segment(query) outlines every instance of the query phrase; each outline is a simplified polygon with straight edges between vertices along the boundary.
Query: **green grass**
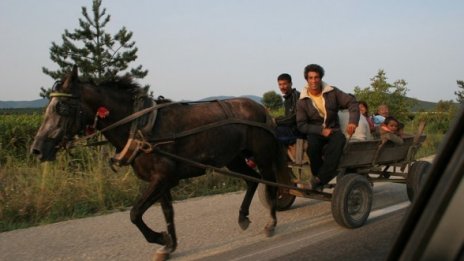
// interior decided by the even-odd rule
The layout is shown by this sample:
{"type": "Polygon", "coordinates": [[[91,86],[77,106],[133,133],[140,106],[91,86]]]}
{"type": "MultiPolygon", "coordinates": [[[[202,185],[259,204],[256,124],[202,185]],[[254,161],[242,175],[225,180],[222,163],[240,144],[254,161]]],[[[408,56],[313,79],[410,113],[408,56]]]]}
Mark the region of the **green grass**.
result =
{"type": "MultiPolygon", "coordinates": [[[[95,148],[77,148],[72,151],[72,155],[63,152],[59,154],[57,160],[51,163],[40,163],[27,152],[41,121],[41,116],[36,114],[28,115],[0,115],[0,232],[21,228],[121,210],[125,210],[134,203],[147,184],[137,178],[129,167],[123,167],[115,174],[108,165],[108,159],[112,156],[113,150],[107,147],[95,148]]],[[[200,196],[243,190],[246,186],[243,180],[230,177],[220,174],[210,172],[203,176],[182,181],[172,190],[173,198],[177,200],[200,196]]],[[[422,117],[431,117],[425,131],[427,138],[418,152],[417,157],[427,156],[436,153],[438,147],[448,126],[445,117],[437,117],[432,115],[422,117]]],[[[414,120],[406,125],[408,132],[414,132],[418,124],[419,116],[414,120]]]]}
{"type": "MultiPolygon", "coordinates": [[[[6,231],[14,229],[110,212],[116,210],[125,210],[134,203],[139,194],[144,190],[146,184],[137,178],[129,167],[120,168],[118,173],[111,172],[106,159],[100,158],[89,159],[85,166],[63,154],[56,162],[38,163],[30,166],[14,162],[10,162],[0,168],[0,231],[6,231]]],[[[183,180],[172,191],[174,200],[178,200],[193,197],[229,192],[244,189],[244,181],[213,173],[208,173],[203,176],[187,180],[183,180]]]]}

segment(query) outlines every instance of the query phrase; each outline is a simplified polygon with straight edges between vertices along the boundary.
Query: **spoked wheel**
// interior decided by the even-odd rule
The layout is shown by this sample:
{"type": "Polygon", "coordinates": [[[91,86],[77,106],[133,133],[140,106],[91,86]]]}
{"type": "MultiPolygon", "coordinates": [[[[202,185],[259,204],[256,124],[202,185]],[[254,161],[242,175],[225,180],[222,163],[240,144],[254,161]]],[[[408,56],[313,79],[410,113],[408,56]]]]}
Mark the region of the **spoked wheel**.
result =
{"type": "Polygon", "coordinates": [[[348,174],[340,178],[334,189],[331,205],[332,209],[332,214],[336,222],[340,225],[349,228],[356,228],[362,226],[368,218],[372,205],[372,188],[367,178],[358,174],[348,174]]]}
{"type": "MultiPolygon", "coordinates": [[[[284,189],[278,188],[277,191],[277,198],[276,211],[282,211],[286,210],[290,208],[294,202],[296,197],[293,195],[286,193],[284,189]]],[[[263,206],[270,209],[271,205],[271,201],[268,194],[266,187],[268,185],[259,184],[258,189],[258,195],[259,199],[263,206]]],[[[291,169],[288,175],[283,175],[286,177],[279,177],[278,180],[279,183],[287,185],[297,186],[291,182],[291,169]]]]}
{"type": "Polygon", "coordinates": [[[425,176],[432,164],[426,161],[417,161],[412,164],[407,176],[406,181],[407,194],[409,199],[411,202],[417,197],[418,193],[422,186],[425,180],[425,176]]]}

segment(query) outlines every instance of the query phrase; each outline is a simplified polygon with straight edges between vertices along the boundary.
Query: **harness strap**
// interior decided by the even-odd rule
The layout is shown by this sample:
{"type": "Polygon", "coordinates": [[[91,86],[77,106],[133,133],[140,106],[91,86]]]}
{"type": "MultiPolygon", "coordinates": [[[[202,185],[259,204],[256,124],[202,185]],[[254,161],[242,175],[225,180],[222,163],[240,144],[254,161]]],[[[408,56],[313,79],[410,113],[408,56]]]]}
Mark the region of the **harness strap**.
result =
{"type": "MultiPolygon", "coordinates": [[[[146,134],[147,135],[152,130],[157,117],[157,114],[158,110],[153,110],[155,111],[151,111],[149,116],[147,122],[144,127],[141,128],[142,133],[146,134]]],[[[151,101],[151,106],[155,106],[156,104],[156,102],[152,100],[151,101]]]]}
{"type": "Polygon", "coordinates": [[[235,124],[240,124],[244,125],[257,127],[262,128],[266,130],[275,136],[274,130],[264,123],[257,122],[246,120],[234,118],[231,118],[216,122],[214,122],[205,125],[177,133],[161,138],[151,139],[150,142],[158,142],[162,141],[173,140],[184,137],[199,133],[209,129],[215,128],[226,125],[235,124]]]}
{"type": "Polygon", "coordinates": [[[51,92],[49,95],[49,97],[64,97],[75,98],[79,98],[79,97],[69,93],[59,92],[51,92]]]}
{"type": "Polygon", "coordinates": [[[217,102],[222,108],[225,113],[227,118],[234,118],[234,115],[231,109],[230,108],[224,101],[220,100],[216,100],[217,102]]]}
{"type": "MultiPolygon", "coordinates": [[[[156,119],[157,113],[156,111],[159,109],[177,104],[191,104],[204,103],[217,102],[217,100],[212,101],[205,101],[183,102],[173,102],[169,103],[155,104],[154,106],[145,108],[130,115],[106,127],[91,134],[84,136],[73,141],[73,143],[77,143],[91,138],[102,133],[120,126],[130,122],[148,113],[155,111],[155,115],[152,118],[153,124],[156,119]]],[[[150,131],[149,127],[143,129],[143,131],[150,131]]]]}
{"type": "MultiPolygon", "coordinates": [[[[142,95],[136,95],[134,99],[135,99],[133,109],[134,113],[135,112],[139,111],[142,107],[143,105],[143,100],[144,96],[142,95]]],[[[129,139],[134,137],[138,127],[138,123],[140,118],[135,119],[137,120],[132,121],[132,122],[129,134],[129,139]]]]}

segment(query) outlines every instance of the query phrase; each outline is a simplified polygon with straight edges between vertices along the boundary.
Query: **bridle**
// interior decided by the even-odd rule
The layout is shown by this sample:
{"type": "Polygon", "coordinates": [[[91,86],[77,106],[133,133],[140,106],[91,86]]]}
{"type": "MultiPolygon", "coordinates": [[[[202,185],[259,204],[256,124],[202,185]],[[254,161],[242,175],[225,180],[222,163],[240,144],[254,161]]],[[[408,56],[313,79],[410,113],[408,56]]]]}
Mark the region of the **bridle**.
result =
{"type": "Polygon", "coordinates": [[[62,147],[67,148],[69,144],[73,139],[73,136],[78,133],[83,131],[82,112],[80,102],[80,95],[76,94],[67,93],[59,91],[59,87],[62,85],[62,81],[56,81],[52,88],[52,91],[49,95],[50,98],[58,98],[54,109],[56,113],[62,117],[64,122],[62,124],[64,134],[61,141],[59,143],[58,148],[62,147]],[[77,132],[73,133],[73,130],[77,132]]]}
{"type": "MultiPolygon", "coordinates": [[[[49,96],[58,98],[55,108],[56,113],[61,116],[65,120],[63,128],[64,128],[64,135],[58,147],[67,149],[72,147],[79,143],[86,141],[98,135],[122,125],[132,122],[130,130],[129,138],[134,136],[137,128],[137,119],[147,114],[150,114],[151,124],[147,124],[148,127],[145,132],[151,131],[151,127],[152,127],[156,118],[156,113],[157,109],[167,106],[169,104],[162,104],[158,105],[151,100],[152,104],[147,108],[143,109],[143,104],[142,100],[147,97],[146,93],[134,97],[135,102],[132,114],[100,130],[96,130],[92,133],[86,133],[86,127],[87,122],[84,122],[84,113],[81,109],[80,99],[80,95],[63,92],[59,91],[59,87],[62,85],[62,81],[56,81],[49,96]],[[77,134],[79,134],[79,138],[75,139],[72,137],[77,134]],[[76,131],[72,134],[73,126],[76,131]]],[[[93,144],[88,144],[85,146],[101,145],[103,142],[96,142],[93,144]]],[[[96,121],[91,125],[96,127],[96,121]]]]}

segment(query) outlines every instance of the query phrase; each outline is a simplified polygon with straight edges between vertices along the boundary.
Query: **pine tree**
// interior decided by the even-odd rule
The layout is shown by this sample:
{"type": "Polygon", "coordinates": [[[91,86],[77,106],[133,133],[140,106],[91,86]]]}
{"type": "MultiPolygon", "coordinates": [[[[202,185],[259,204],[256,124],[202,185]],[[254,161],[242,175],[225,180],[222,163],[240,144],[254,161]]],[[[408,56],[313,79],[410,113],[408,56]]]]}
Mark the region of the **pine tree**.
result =
{"type": "MultiPolygon", "coordinates": [[[[71,32],[66,29],[62,37],[63,42],[61,46],[53,42],[50,51],[50,57],[52,61],[58,65],[59,69],[54,71],[44,67],[42,68],[43,72],[51,77],[55,80],[61,79],[66,73],[70,71],[73,65],[77,65],[83,79],[92,81],[97,83],[114,78],[119,73],[124,73],[135,78],[144,78],[149,71],[143,70],[141,65],[128,70],[129,64],[137,59],[137,47],[135,47],[135,41],[131,41],[132,35],[124,26],[113,36],[105,32],[105,27],[110,20],[110,15],[106,15],[106,9],[101,7],[102,0],[93,0],[92,11],[90,16],[86,7],[82,7],[82,14],[85,19],[79,18],[79,28],[75,29],[71,32]]],[[[41,96],[45,95],[47,90],[41,87],[42,91],[41,96]]]]}
{"type": "Polygon", "coordinates": [[[464,104],[464,81],[462,80],[457,80],[458,87],[462,90],[455,91],[455,94],[457,97],[456,101],[462,104],[464,104]]]}

